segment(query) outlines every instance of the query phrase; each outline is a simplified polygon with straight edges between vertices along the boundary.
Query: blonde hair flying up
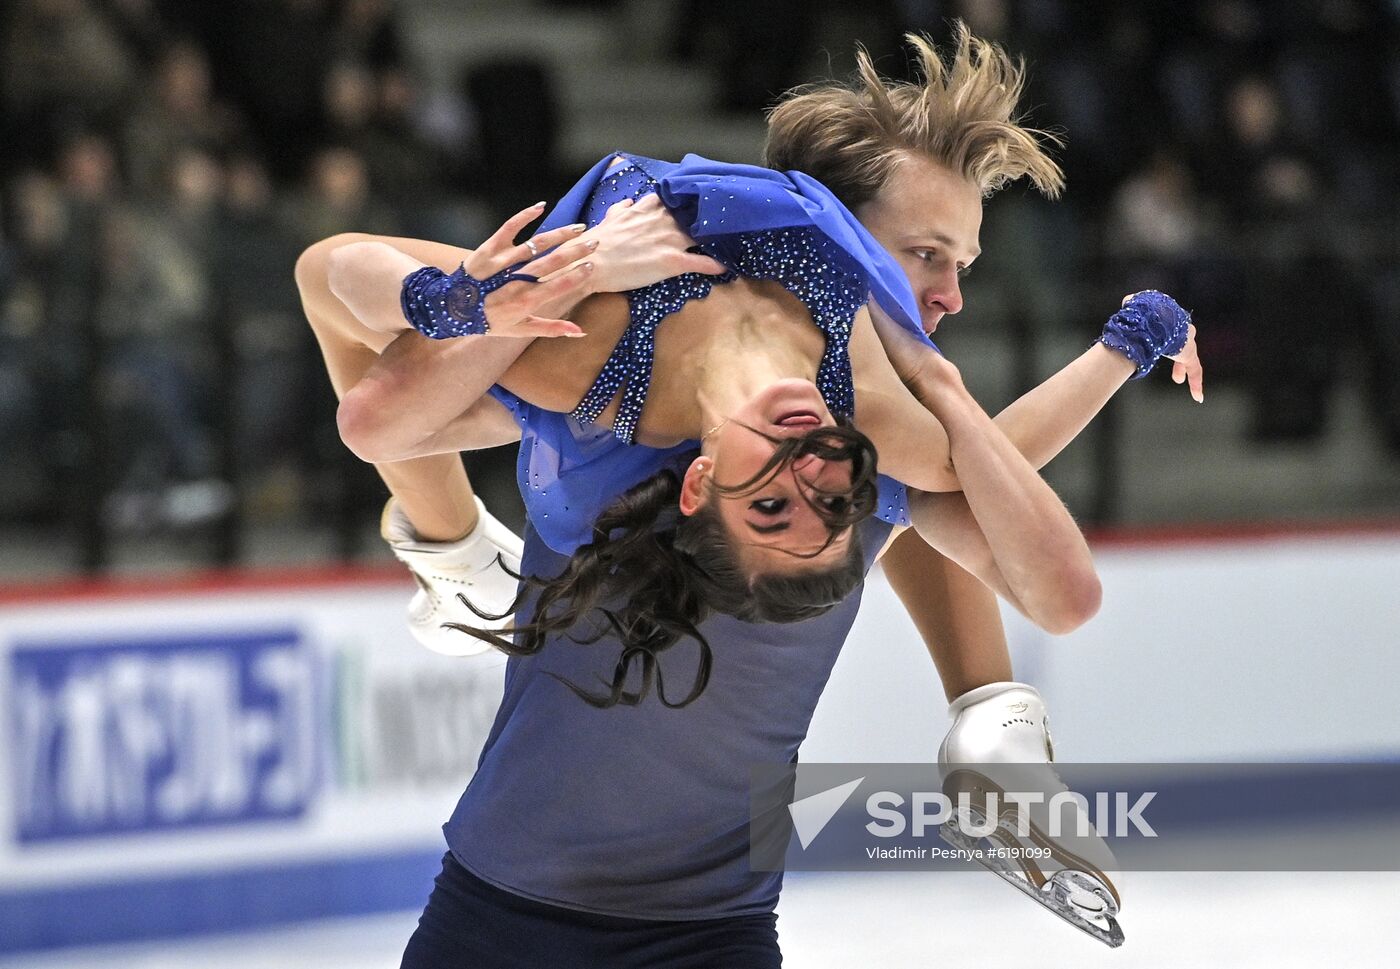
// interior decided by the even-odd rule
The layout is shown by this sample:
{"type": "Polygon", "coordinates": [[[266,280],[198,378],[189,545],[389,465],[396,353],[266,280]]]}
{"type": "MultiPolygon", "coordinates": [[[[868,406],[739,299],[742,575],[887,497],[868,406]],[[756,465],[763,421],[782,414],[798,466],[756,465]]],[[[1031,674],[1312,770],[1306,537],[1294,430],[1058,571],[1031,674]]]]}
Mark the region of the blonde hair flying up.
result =
{"type": "Polygon", "coordinates": [[[1057,134],[1022,126],[1015,113],[1025,80],[1024,60],[1011,58],[1000,46],[973,36],[961,21],[954,24],[955,50],[946,64],[929,38],[912,33],[905,36],[917,60],[919,81],[899,82],[882,79],[865,49],[857,49],[857,73],[849,83],[823,82],[789,91],[769,113],[765,165],[778,170],[800,170],[822,182],[851,209],[872,199],[907,153],[925,157],[974,182],[985,196],[1024,176],[1046,197],[1057,198],[1065,184],[1062,170],[1046,151],[1046,143],[1062,144],[1057,134]]]}

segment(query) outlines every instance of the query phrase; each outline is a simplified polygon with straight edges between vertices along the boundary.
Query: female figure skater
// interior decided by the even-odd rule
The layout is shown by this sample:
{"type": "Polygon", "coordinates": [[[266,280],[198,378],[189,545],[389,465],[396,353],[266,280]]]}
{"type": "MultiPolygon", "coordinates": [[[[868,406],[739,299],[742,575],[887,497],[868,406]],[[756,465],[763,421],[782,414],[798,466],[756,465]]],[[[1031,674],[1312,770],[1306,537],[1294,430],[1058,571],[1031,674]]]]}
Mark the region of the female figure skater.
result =
{"type": "MultiPolygon", "coordinates": [[[[594,297],[573,310],[574,320],[600,340],[537,342],[501,376],[494,395],[513,411],[524,432],[519,482],[536,528],[556,550],[575,553],[571,569],[548,583],[520,643],[492,638],[505,651],[534,652],[549,630],[569,629],[604,600],[627,645],[607,694],[583,696],[604,704],[642,695],[625,687],[634,659],[648,686],[656,654],[690,632],[712,608],[755,621],[793,621],[820,613],[849,594],[864,573],[862,547],[850,527],[872,513],[899,525],[909,521],[904,489],[889,479],[876,500],[874,447],[832,417],[850,418],[875,441],[883,470],[920,493],[957,490],[958,439],[949,434],[946,385],[960,381],[923,335],[904,275],[840,204],[811,179],[690,157],[679,166],[621,155],[599,163],[550,218],[570,223],[580,209],[594,225],[617,199],[658,192],[707,253],[735,271],[722,277],[682,276],[618,297],[594,297]],[[653,449],[646,457],[658,470],[641,481],[623,477],[613,455],[635,438],[653,449]],[[883,348],[865,306],[869,300],[884,332],[883,348]],[[678,513],[676,525],[658,527],[658,518],[678,513]],[[611,434],[586,427],[595,420],[611,425],[611,434]]],[[[923,525],[1033,620],[1061,632],[1064,612],[1098,598],[1087,549],[1062,504],[1003,436],[1008,465],[981,513],[1005,524],[952,532],[938,521],[923,525]],[[1033,568],[1053,549],[1056,569],[1033,568]]],[[[376,330],[413,324],[429,337],[486,331],[481,295],[513,278],[509,273],[484,280],[425,266],[385,243],[344,245],[329,256],[330,288],[364,324],[376,330]]],[[[686,703],[703,690],[710,657],[702,638],[699,671],[686,703]]],[[[981,432],[1001,436],[984,416],[981,432]]]]}

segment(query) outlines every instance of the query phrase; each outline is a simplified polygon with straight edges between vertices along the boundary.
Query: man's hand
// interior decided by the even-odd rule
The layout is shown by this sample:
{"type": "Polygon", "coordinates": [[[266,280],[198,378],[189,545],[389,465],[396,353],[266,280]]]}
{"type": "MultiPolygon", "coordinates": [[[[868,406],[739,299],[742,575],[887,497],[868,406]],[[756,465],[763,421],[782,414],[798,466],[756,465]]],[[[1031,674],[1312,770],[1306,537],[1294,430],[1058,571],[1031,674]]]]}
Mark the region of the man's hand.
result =
{"type": "Polygon", "coordinates": [[[946,388],[967,393],[959,370],[950,360],[892,318],[872,299],[866,304],[881,345],[903,384],[919,395],[932,389],[946,388]]]}
{"type": "Polygon", "coordinates": [[[874,328],[887,357],[902,382],[907,386],[916,382],[926,362],[923,353],[928,347],[920,344],[916,337],[893,319],[881,308],[876,300],[872,298],[866,304],[874,328]]]}

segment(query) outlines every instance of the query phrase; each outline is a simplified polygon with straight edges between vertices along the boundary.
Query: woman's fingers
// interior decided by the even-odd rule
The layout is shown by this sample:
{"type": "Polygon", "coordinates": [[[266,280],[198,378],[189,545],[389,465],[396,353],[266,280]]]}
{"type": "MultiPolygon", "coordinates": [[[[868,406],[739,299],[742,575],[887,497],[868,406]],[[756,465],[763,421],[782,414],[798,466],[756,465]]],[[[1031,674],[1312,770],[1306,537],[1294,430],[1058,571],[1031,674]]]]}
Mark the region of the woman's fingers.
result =
{"type": "Polygon", "coordinates": [[[1194,324],[1188,324],[1188,332],[1187,341],[1180,352],[1169,357],[1173,361],[1172,378],[1178,384],[1186,382],[1193,399],[1203,404],[1203,367],[1200,361],[1196,343],[1196,329],[1194,324]]]}
{"type": "Polygon", "coordinates": [[[584,287],[593,271],[595,265],[590,261],[580,261],[574,263],[567,268],[552,275],[549,279],[530,285],[531,291],[529,295],[531,306],[528,312],[532,313],[559,300],[576,295],[584,287]]]}
{"type": "Polygon", "coordinates": [[[1193,355],[1193,359],[1187,366],[1187,375],[1191,396],[1199,403],[1203,403],[1204,398],[1203,391],[1203,368],[1198,358],[1193,355]]]}
{"type": "Polygon", "coordinates": [[[539,217],[545,206],[546,202],[540,202],[515,214],[508,219],[484,242],[477,248],[472,261],[475,265],[480,259],[482,264],[470,266],[469,271],[479,278],[485,278],[482,273],[488,276],[511,263],[502,260],[503,254],[514,247],[514,239],[525,226],[539,217]]]}
{"type": "Polygon", "coordinates": [[[582,233],[587,227],[582,224],[574,224],[541,233],[520,244],[509,249],[506,254],[508,258],[501,268],[523,262],[529,263],[525,270],[533,275],[541,275],[552,270],[540,268],[539,263],[553,250],[582,233]]]}
{"type": "Polygon", "coordinates": [[[507,335],[515,337],[541,337],[545,338],[568,337],[578,338],[587,335],[580,327],[570,321],[528,316],[513,327],[507,335]]]}
{"type": "Polygon", "coordinates": [[[546,281],[535,283],[519,281],[509,283],[487,296],[486,311],[490,334],[505,336],[532,335],[513,330],[526,319],[561,311],[567,298],[576,297],[594,268],[592,262],[580,261],[546,281]]]}
{"type": "Polygon", "coordinates": [[[522,271],[538,277],[542,281],[546,281],[592,253],[599,246],[599,240],[595,239],[580,239],[560,246],[523,267],[522,271]]]}

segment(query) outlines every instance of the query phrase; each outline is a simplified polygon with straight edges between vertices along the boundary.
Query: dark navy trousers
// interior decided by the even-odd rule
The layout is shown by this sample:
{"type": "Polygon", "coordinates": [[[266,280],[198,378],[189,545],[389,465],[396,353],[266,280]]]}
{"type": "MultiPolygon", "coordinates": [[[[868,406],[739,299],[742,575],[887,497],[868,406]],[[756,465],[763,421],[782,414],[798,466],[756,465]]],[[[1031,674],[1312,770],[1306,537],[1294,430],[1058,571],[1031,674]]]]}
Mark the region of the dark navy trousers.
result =
{"type": "Polygon", "coordinates": [[[782,965],[774,914],[690,921],[657,921],[594,914],[542,903],[495,887],[467,871],[449,851],[424,912],[404,954],[401,969],[634,969],[777,969],[782,965]]]}

